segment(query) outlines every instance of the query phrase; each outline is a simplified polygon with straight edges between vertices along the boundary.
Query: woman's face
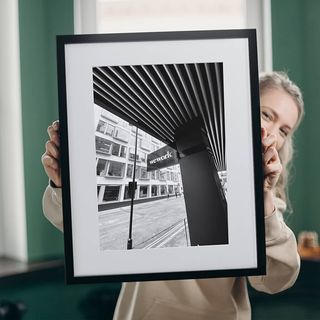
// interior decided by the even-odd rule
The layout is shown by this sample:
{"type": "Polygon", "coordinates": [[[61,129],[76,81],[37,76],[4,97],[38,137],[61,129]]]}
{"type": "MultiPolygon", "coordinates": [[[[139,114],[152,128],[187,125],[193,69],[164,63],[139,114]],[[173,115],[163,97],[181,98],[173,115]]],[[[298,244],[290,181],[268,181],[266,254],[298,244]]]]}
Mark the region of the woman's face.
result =
{"type": "Polygon", "coordinates": [[[298,108],[295,102],[291,96],[286,92],[282,89],[268,89],[260,96],[261,114],[261,126],[266,129],[268,135],[273,134],[277,137],[277,142],[276,149],[279,151],[283,145],[286,139],[292,132],[298,119],[298,108]]]}

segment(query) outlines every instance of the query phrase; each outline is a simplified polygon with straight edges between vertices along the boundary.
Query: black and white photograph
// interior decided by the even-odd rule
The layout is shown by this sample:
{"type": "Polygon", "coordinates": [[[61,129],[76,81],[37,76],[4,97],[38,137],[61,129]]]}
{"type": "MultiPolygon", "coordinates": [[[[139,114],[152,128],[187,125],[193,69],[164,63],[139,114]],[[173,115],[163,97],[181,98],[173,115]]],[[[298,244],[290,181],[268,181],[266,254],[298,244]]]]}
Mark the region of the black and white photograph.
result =
{"type": "Polygon", "coordinates": [[[225,160],[225,146],[223,92],[223,67],[221,63],[206,63],[202,64],[186,64],[97,67],[93,68],[94,96],[96,130],[95,134],[97,161],[96,166],[100,245],[100,250],[123,249],[138,249],[228,244],[228,234],[226,192],[227,174],[225,160]],[[191,175],[190,170],[196,171],[196,176],[191,175]]]}
{"type": "Polygon", "coordinates": [[[131,281],[257,275],[265,273],[265,252],[260,122],[256,39],[254,30],[224,30],[214,31],[173,32],[60,36],[57,40],[61,161],[63,212],[67,283],[110,281],[131,281]]]}

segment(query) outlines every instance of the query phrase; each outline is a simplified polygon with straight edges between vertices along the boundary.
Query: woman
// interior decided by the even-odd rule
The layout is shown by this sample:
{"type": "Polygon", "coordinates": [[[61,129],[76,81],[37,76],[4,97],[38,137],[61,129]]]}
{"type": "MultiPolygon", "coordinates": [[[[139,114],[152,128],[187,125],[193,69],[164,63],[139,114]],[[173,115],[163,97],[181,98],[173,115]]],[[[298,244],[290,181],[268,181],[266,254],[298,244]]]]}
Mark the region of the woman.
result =
{"type": "MultiPolygon", "coordinates": [[[[289,80],[286,74],[275,72],[261,76],[260,84],[261,117],[264,175],[264,189],[267,267],[267,276],[249,277],[249,281],[255,289],[270,293],[275,293],[286,289],[294,283],[298,275],[300,263],[294,235],[284,222],[282,216],[288,201],[286,193],[288,170],[288,165],[292,157],[292,136],[301,121],[304,112],[302,96],[298,87],[289,80]]],[[[178,319],[191,320],[217,319],[226,320],[233,319],[244,320],[250,319],[250,307],[245,278],[218,278],[210,279],[167,281],[160,281],[123,284],[113,319],[153,319],[178,319]]],[[[46,144],[46,151],[42,157],[44,168],[51,181],[44,194],[43,205],[45,215],[56,227],[62,230],[61,188],[61,181],[59,163],[59,123],[55,122],[48,129],[50,139],[46,144]]]]}

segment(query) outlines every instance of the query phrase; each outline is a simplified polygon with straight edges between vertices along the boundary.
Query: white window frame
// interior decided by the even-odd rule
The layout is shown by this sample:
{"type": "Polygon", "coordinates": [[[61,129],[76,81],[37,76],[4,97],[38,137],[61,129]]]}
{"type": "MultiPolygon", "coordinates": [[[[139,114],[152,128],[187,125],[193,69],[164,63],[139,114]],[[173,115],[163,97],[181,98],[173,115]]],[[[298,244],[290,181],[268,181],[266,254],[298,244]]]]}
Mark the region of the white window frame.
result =
{"type": "MultiPolygon", "coordinates": [[[[272,39],[271,16],[271,0],[246,0],[246,11],[247,15],[246,19],[247,23],[247,28],[253,28],[257,29],[259,69],[261,71],[271,71],[273,66],[272,55],[272,39]]],[[[74,28],[76,34],[87,33],[97,33],[97,4],[96,0],[74,0],[74,28]]]]}
{"type": "Polygon", "coordinates": [[[271,0],[247,0],[247,28],[256,28],[257,32],[257,37],[259,69],[261,71],[273,71],[272,46],[272,28],[271,5],[271,0]]]}
{"type": "Polygon", "coordinates": [[[22,116],[21,113],[21,95],[19,33],[19,7],[18,0],[4,0],[0,2],[0,39],[3,44],[0,51],[0,68],[1,72],[0,79],[1,112],[0,123],[0,230],[0,256],[11,258],[26,262],[28,261],[26,212],[23,156],[22,116]]]}

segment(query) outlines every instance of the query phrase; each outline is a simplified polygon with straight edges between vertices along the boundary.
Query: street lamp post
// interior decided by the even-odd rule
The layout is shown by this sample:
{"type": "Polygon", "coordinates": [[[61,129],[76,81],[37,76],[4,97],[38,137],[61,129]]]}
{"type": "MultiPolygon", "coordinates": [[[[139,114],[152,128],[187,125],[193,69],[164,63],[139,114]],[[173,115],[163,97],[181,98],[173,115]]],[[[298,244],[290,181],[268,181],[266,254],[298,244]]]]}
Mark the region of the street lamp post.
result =
{"type": "Polygon", "coordinates": [[[136,187],[135,177],[136,173],[136,166],[137,148],[138,128],[139,127],[136,127],[135,146],[134,162],[133,173],[133,178],[131,188],[129,186],[129,190],[131,193],[131,202],[130,213],[129,230],[129,234],[127,242],[127,249],[132,249],[132,233],[133,213],[133,205],[136,187]]]}

